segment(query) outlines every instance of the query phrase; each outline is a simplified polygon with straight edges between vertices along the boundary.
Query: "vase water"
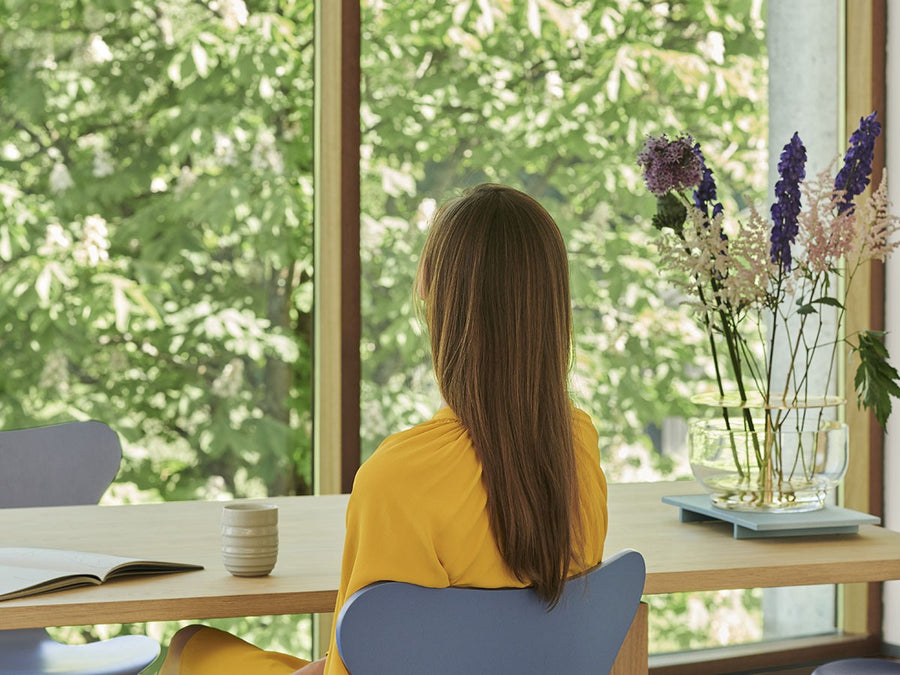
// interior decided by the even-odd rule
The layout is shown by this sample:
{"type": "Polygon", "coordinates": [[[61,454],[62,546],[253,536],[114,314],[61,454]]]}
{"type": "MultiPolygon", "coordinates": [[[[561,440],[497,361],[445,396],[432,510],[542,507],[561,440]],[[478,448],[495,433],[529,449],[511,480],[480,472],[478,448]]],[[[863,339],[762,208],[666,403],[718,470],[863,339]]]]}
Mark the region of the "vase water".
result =
{"type": "Polygon", "coordinates": [[[717,507],[742,511],[795,512],[819,510],[824,507],[829,493],[836,488],[846,473],[849,453],[847,425],[835,419],[833,408],[843,402],[835,397],[819,397],[815,400],[760,407],[749,404],[735,408],[722,407],[722,400],[716,402],[723,412],[719,418],[694,420],[689,427],[689,452],[692,471],[717,507]]]}

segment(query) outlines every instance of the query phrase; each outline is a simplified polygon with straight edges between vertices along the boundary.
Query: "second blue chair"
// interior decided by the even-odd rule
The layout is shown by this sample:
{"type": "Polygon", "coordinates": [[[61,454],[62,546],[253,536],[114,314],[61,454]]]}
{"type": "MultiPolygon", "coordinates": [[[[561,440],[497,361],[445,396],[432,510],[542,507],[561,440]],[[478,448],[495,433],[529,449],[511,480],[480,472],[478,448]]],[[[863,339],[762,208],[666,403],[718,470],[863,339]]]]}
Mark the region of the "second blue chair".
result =
{"type": "MultiPolygon", "coordinates": [[[[98,501],[117,474],[121,458],[121,445],[116,432],[100,422],[88,421],[0,432],[0,508],[94,504],[98,501]]],[[[123,636],[84,645],[69,645],[55,642],[44,629],[0,630],[0,675],[137,675],[157,658],[160,648],[156,641],[146,636],[123,636]]]]}
{"type": "Polygon", "coordinates": [[[871,658],[851,658],[831,662],[818,667],[814,670],[812,675],[900,675],[900,663],[886,660],[871,658]]]}

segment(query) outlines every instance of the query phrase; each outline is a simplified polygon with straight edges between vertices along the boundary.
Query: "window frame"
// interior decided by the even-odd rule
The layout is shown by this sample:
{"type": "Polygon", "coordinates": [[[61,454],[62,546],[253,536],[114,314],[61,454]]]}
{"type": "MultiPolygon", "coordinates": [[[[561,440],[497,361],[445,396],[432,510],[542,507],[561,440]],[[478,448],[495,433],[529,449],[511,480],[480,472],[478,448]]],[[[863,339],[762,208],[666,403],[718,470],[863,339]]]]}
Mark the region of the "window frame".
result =
{"type": "Polygon", "coordinates": [[[361,33],[359,0],[329,0],[315,3],[315,27],[314,198],[314,291],[313,392],[313,485],[316,494],[349,493],[360,462],[360,338],[361,334],[359,226],[360,220],[360,55],[361,33]]]}
{"type": "MultiPolygon", "coordinates": [[[[871,0],[867,2],[846,2],[845,78],[845,137],[849,138],[861,118],[876,109],[884,125],[887,81],[886,76],[886,0],[871,0]]],[[[858,410],[852,376],[847,375],[845,387],[847,421],[853,443],[847,475],[844,480],[842,494],[844,506],[883,517],[884,434],[871,411],[858,410]]],[[[872,261],[859,271],[860,276],[848,294],[845,330],[848,335],[863,328],[882,330],[884,326],[885,283],[884,262],[872,261]]],[[[841,606],[843,613],[842,627],[845,633],[876,635],[880,638],[882,629],[882,583],[845,585],[841,606]]],[[[881,180],[885,165],[885,143],[877,143],[872,168],[872,185],[877,185],[881,180]]]]}

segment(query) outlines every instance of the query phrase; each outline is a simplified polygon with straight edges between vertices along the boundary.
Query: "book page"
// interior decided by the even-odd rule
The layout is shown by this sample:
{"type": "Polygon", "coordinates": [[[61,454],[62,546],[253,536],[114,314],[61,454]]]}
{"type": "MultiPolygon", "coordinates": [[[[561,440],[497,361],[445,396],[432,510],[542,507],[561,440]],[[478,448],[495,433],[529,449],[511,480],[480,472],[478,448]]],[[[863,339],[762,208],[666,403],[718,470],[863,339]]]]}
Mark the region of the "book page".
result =
{"type": "Polygon", "coordinates": [[[0,567],[15,567],[54,572],[49,578],[66,575],[90,575],[103,579],[109,571],[120,565],[137,561],[132,558],[97,553],[46,548],[0,547],[0,567]]]}
{"type": "Polygon", "coordinates": [[[4,600],[88,584],[98,585],[109,578],[130,575],[153,574],[202,569],[199,565],[142,560],[135,558],[88,552],[57,549],[14,547],[0,547],[0,600],[4,600]]]}
{"type": "Polygon", "coordinates": [[[43,569],[33,569],[0,565],[0,600],[4,600],[36,594],[58,589],[93,584],[99,584],[99,580],[85,575],[73,575],[69,573],[43,569]]]}

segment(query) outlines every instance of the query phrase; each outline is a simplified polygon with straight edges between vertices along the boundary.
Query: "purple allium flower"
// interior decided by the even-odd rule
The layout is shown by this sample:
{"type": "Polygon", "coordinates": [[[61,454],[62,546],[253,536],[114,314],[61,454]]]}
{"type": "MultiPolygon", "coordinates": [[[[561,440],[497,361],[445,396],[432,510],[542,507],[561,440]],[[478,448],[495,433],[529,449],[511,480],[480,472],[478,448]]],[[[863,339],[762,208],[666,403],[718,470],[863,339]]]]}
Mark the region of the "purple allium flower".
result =
{"type": "Polygon", "coordinates": [[[800,184],[805,177],[806,150],[796,131],[791,140],[784,146],[778,166],[780,178],[775,185],[776,202],[770,207],[773,224],[771,235],[771,261],[780,264],[782,272],[790,271],[792,262],[791,245],[798,234],[798,218],[801,208],[800,184]]]}
{"type": "Polygon", "coordinates": [[[700,184],[702,177],[702,164],[693,150],[694,140],[685,133],[670,141],[664,134],[658,137],[649,137],[638,157],[638,165],[643,167],[645,184],[650,191],[658,197],[662,197],[672,190],[690,189],[700,184]]]}
{"type": "Polygon", "coordinates": [[[848,150],[844,158],[844,164],[835,180],[835,190],[844,190],[844,194],[838,206],[838,212],[842,213],[852,208],[855,197],[862,193],[870,182],[869,178],[874,152],[875,141],[881,131],[881,124],[875,120],[877,113],[873,111],[869,116],[860,119],[859,127],[851,136],[848,150]]]}
{"type": "MultiPolygon", "coordinates": [[[[717,191],[715,181],[713,177],[712,170],[707,167],[705,163],[705,158],[698,142],[693,147],[693,151],[701,163],[701,172],[702,178],[698,186],[694,191],[693,196],[695,207],[709,217],[709,206],[713,201],[717,199],[717,191]]],[[[713,206],[712,218],[718,216],[723,210],[721,203],[716,202],[713,206]]]]}

